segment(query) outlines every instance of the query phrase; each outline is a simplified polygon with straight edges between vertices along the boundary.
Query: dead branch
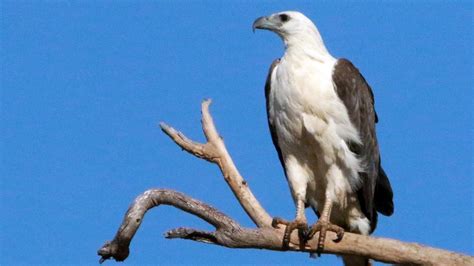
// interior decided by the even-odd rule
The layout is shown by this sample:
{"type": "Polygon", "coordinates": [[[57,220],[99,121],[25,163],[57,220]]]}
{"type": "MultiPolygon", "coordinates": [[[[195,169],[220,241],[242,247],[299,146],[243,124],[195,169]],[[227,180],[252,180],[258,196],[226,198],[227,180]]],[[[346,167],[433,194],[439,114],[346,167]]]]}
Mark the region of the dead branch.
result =
{"type": "Polygon", "coordinates": [[[251,191],[243,177],[241,176],[227,150],[222,139],[216,129],[212,118],[209,112],[209,106],[212,100],[206,100],[202,102],[202,127],[207,143],[203,144],[190,140],[181,133],[164,123],[159,124],[164,133],[168,135],[176,144],[186,151],[198,157],[218,165],[226,181],[244,209],[249,216],[258,227],[270,226],[272,219],[271,217],[260,204],[251,191]]]}
{"type": "MultiPolygon", "coordinates": [[[[282,246],[283,234],[283,228],[276,229],[271,227],[272,218],[262,207],[249,188],[247,183],[239,173],[215,127],[213,120],[209,112],[210,99],[202,102],[202,127],[208,143],[202,144],[191,140],[168,125],[161,123],[161,129],[179,146],[188,152],[198,157],[217,164],[230,188],[245,211],[259,228],[253,229],[243,228],[236,221],[207,204],[191,198],[179,192],[165,189],[151,189],[136,198],[129,208],[118,231],[113,240],[105,243],[98,253],[101,257],[100,262],[113,258],[118,261],[124,261],[128,256],[130,243],[141,223],[145,214],[148,210],[161,204],[173,206],[201,218],[215,227],[215,231],[210,232],[189,228],[178,228],[168,231],[164,236],[169,239],[178,238],[219,245],[232,248],[250,248],[267,249],[281,251],[287,250],[282,246]]],[[[433,265],[474,265],[474,257],[424,246],[414,243],[406,243],[396,240],[346,233],[341,242],[326,241],[323,253],[355,255],[364,256],[382,262],[398,264],[433,265]]],[[[306,243],[301,243],[298,238],[297,233],[293,233],[289,250],[304,252],[315,252],[317,235],[306,243]]],[[[336,239],[335,233],[328,232],[328,239],[336,239]]]]}

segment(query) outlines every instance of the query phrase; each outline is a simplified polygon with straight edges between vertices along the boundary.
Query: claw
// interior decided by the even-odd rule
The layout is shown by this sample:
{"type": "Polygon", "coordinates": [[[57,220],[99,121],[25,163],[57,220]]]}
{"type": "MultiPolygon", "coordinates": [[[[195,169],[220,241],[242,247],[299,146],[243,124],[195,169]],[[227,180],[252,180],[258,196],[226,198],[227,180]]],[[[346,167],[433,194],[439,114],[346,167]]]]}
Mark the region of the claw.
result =
{"type": "Polygon", "coordinates": [[[337,237],[338,238],[332,240],[337,243],[341,241],[344,235],[344,229],[338,226],[322,220],[318,220],[311,228],[310,232],[309,232],[307,240],[311,239],[315,234],[316,232],[320,232],[316,251],[319,257],[324,248],[324,245],[327,231],[331,231],[336,233],[337,237]]]}
{"type": "Polygon", "coordinates": [[[333,239],[333,242],[337,243],[341,241],[342,240],[344,235],[344,231],[343,229],[339,227],[340,230],[338,231],[336,231],[336,235],[337,235],[336,239],[333,239]]]}
{"type": "Polygon", "coordinates": [[[299,238],[303,240],[305,243],[308,238],[307,237],[309,233],[310,230],[309,229],[306,225],[304,228],[299,228],[298,234],[299,232],[299,238]]]}
{"type": "Polygon", "coordinates": [[[278,217],[274,217],[272,221],[272,226],[273,228],[277,228],[278,230],[279,226],[277,225],[281,224],[288,225],[289,223],[289,222],[283,219],[278,217]]]}
{"type": "Polygon", "coordinates": [[[301,221],[297,219],[291,222],[290,222],[278,217],[275,217],[272,221],[272,227],[277,228],[279,228],[280,223],[281,224],[286,225],[286,226],[283,238],[283,248],[288,250],[291,234],[295,229],[298,229],[300,239],[302,240],[306,239],[305,237],[308,233],[308,227],[305,221],[301,221]]]}

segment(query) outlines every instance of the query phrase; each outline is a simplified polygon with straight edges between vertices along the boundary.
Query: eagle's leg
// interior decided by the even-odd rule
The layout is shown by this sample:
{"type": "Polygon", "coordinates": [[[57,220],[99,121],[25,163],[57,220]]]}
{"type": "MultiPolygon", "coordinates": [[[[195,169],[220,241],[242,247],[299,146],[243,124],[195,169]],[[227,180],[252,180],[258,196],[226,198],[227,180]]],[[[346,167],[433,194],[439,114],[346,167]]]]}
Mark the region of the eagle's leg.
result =
{"type": "Polygon", "coordinates": [[[316,232],[320,232],[318,242],[317,251],[318,257],[323,250],[326,236],[326,233],[328,230],[336,233],[338,237],[332,241],[339,242],[343,237],[344,233],[344,229],[334,224],[330,223],[330,216],[332,208],[332,203],[328,198],[324,205],[323,210],[321,216],[317,222],[312,226],[308,234],[308,239],[312,238],[316,232]]]}
{"type": "Polygon", "coordinates": [[[288,249],[289,245],[291,234],[295,229],[298,229],[300,239],[305,239],[304,235],[307,235],[308,226],[307,221],[305,214],[305,209],[303,200],[297,199],[297,205],[296,216],[295,220],[290,222],[278,217],[275,217],[272,222],[272,226],[275,228],[279,228],[279,225],[282,224],[286,225],[286,227],[283,238],[283,248],[288,249]]]}

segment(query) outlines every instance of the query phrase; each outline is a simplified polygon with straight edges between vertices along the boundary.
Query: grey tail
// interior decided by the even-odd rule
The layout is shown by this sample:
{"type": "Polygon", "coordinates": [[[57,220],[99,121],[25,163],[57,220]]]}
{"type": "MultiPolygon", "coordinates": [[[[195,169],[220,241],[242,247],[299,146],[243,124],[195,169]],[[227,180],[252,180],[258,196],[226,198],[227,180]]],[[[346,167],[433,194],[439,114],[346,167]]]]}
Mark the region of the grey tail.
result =
{"type": "Polygon", "coordinates": [[[375,206],[376,210],[384,215],[389,216],[393,214],[394,210],[393,197],[393,193],[390,182],[386,174],[381,166],[379,168],[379,176],[378,176],[375,188],[374,197],[375,206]]]}
{"type": "Polygon", "coordinates": [[[352,255],[343,255],[342,258],[345,266],[371,266],[372,264],[369,259],[364,257],[352,255]]]}

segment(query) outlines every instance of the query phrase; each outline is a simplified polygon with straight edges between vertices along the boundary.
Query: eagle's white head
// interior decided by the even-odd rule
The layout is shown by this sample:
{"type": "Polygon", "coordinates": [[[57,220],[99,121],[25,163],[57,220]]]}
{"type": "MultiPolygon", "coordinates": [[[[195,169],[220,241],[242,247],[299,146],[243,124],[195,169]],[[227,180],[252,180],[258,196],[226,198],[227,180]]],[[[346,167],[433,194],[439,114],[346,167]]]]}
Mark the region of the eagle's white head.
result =
{"type": "Polygon", "coordinates": [[[322,54],[329,54],[325,46],[318,30],[314,23],[311,20],[301,13],[296,11],[285,11],[277,13],[268,16],[264,16],[256,19],[253,24],[253,30],[257,29],[261,29],[273,31],[281,37],[284,42],[287,49],[295,48],[300,49],[310,49],[317,51],[322,54]]]}

